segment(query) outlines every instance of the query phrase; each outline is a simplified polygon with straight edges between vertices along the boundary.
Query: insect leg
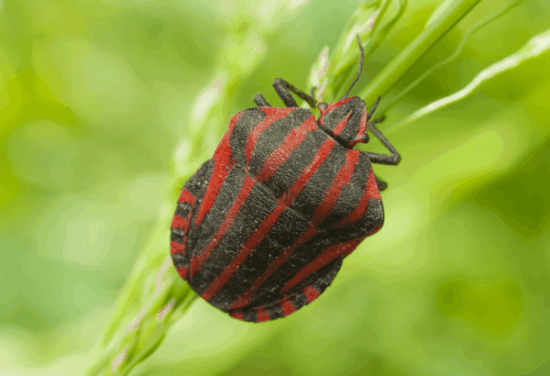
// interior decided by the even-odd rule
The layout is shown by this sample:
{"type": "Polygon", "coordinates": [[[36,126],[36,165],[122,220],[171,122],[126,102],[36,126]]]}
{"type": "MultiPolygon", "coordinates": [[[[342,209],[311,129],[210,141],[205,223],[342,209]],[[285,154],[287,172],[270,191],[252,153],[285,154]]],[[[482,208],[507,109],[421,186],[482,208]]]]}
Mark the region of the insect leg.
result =
{"type": "Polygon", "coordinates": [[[298,89],[291,84],[284,80],[280,78],[276,78],[273,85],[276,91],[279,96],[283,101],[287,107],[299,107],[291,95],[290,92],[293,92],[297,96],[308,103],[314,109],[317,105],[317,101],[311,96],[298,89]]]}
{"type": "Polygon", "coordinates": [[[384,191],[387,187],[387,183],[383,180],[375,176],[376,181],[378,188],[380,191],[384,191]]]}
{"type": "MultiPolygon", "coordinates": [[[[368,122],[367,125],[368,129],[389,149],[392,155],[373,153],[368,152],[367,154],[369,157],[371,163],[383,164],[388,165],[397,165],[401,159],[400,154],[396,150],[382,134],[373,124],[381,122],[384,120],[384,116],[381,119],[373,121],[368,122]]],[[[371,109],[370,115],[373,111],[371,109]]]]}
{"type": "Polygon", "coordinates": [[[276,78],[273,84],[273,86],[275,89],[277,93],[284,103],[286,107],[298,107],[297,103],[296,102],[293,98],[289,91],[289,89],[285,81],[279,78],[276,78]]]}
{"type": "Polygon", "coordinates": [[[255,95],[253,100],[257,105],[259,107],[272,107],[263,96],[261,93],[259,93],[255,95]]]}

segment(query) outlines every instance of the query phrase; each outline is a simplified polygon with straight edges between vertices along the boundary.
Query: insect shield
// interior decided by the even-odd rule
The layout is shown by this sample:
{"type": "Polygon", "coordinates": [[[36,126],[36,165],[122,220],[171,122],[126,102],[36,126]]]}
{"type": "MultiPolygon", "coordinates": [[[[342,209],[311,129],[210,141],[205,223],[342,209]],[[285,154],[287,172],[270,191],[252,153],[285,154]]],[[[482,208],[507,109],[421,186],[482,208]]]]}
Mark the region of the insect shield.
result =
{"type": "MultiPolygon", "coordinates": [[[[260,93],[254,99],[258,107],[244,110],[233,117],[225,134],[214,153],[183,186],[171,227],[171,256],[178,273],[206,301],[237,319],[253,322],[266,321],[289,315],[317,298],[331,283],[340,269],[343,259],[353,251],[364,238],[379,231],[385,218],[379,192],[387,185],[374,176],[372,163],[398,165],[400,155],[374,125],[376,121],[370,119],[379,101],[368,112],[365,102],[357,97],[343,98],[334,104],[317,103],[313,98],[278,77],[273,86],[287,107],[273,108],[260,93]],[[368,142],[367,127],[391,152],[390,156],[351,149],[355,144],[368,142]],[[290,91],[320,109],[321,115],[317,121],[309,109],[299,108],[290,91]]],[[[361,48],[361,67],[363,62],[363,52],[361,48]]]]}

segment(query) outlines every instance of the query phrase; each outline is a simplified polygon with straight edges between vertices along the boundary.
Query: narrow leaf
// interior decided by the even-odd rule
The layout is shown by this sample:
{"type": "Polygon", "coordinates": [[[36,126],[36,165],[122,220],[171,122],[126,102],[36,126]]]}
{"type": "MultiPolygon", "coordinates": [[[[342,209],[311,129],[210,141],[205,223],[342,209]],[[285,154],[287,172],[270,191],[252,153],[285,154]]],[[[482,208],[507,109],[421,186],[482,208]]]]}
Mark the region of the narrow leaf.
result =
{"type": "Polygon", "coordinates": [[[370,103],[374,102],[375,98],[384,94],[398,81],[415,62],[419,59],[438,41],[478,4],[482,0],[455,0],[432,24],[417,37],[377,75],[374,79],[359,95],[365,102],[370,103]]]}
{"type": "Polygon", "coordinates": [[[384,114],[397,103],[409,92],[433,72],[453,60],[459,55],[467,40],[470,36],[484,27],[502,16],[525,1],[526,0],[517,0],[498,12],[493,14],[477,24],[467,31],[463,36],[459,44],[453,53],[447,58],[443,60],[425,72],[421,75],[404,89],[381,109],[379,111],[380,114],[384,114]]]}
{"type": "Polygon", "coordinates": [[[519,51],[492,65],[481,72],[465,87],[461,90],[451,95],[434,102],[415,112],[409,116],[399,125],[395,127],[392,131],[437,110],[463,99],[474,92],[482,83],[494,77],[499,74],[517,67],[521,64],[530,59],[538,57],[542,55],[550,50],[550,29],[530,39],[519,51]]]}

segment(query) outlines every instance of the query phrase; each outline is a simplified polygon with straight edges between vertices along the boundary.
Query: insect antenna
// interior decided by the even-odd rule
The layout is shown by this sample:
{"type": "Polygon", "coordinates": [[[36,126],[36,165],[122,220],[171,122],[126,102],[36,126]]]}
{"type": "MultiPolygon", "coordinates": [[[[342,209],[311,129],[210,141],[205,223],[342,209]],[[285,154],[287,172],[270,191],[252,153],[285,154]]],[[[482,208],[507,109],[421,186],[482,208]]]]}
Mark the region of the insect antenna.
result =
{"type": "Polygon", "coordinates": [[[356,77],[350,86],[345,94],[341,99],[345,99],[355,84],[358,80],[362,72],[363,63],[364,59],[364,53],[359,36],[357,34],[357,39],[360,51],[361,51],[359,69],[358,73],[356,77]]]}

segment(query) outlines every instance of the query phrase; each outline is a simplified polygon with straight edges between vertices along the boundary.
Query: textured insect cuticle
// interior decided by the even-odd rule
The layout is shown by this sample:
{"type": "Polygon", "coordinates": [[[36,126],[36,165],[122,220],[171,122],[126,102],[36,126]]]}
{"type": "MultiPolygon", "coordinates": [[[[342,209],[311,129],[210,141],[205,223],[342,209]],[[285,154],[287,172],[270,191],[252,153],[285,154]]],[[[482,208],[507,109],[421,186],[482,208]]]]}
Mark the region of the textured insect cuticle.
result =
{"type": "Polygon", "coordinates": [[[255,322],[268,321],[291,314],[319,297],[333,281],[346,257],[368,236],[383,224],[384,216],[378,187],[384,183],[373,175],[371,163],[392,164],[396,151],[379,132],[374,133],[393,153],[389,156],[351,149],[358,142],[368,142],[366,128],[374,125],[365,123],[377,107],[378,100],[368,114],[365,102],[356,97],[345,98],[333,104],[316,103],[322,114],[317,121],[309,109],[297,107],[290,91],[310,102],[315,100],[283,80],[277,78],[273,86],[287,107],[274,109],[259,93],[254,98],[259,108],[246,109],[235,115],[214,154],[187,182],[182,195],[193,204],[178,207],[171,232],[182,244],[173,246],[172,252],[176,252],[172,259],[180,274],[203,299],[237,319],[255,322]]]}

